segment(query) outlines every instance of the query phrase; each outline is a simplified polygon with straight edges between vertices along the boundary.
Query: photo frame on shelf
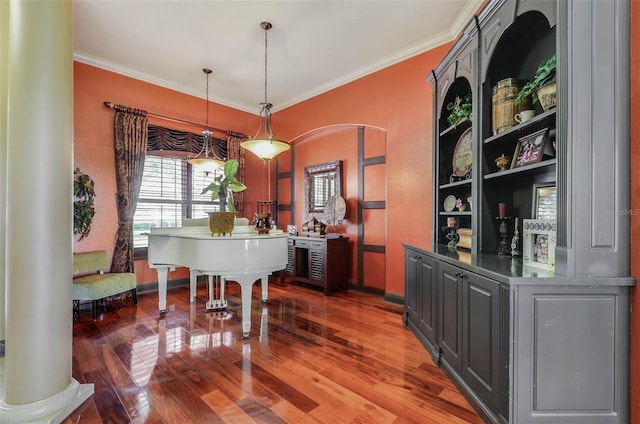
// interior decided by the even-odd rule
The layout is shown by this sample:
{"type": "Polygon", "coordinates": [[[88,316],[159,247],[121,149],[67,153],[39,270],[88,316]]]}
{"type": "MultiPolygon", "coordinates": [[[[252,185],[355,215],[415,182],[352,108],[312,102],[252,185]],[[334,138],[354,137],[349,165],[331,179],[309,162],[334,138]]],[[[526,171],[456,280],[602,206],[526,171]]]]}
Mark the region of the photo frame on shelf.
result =
{"type": "Polygon", "coordinates": [[[551,271],[555,271],[555,262],[556,232],[557,226],[555,220],[539,219],[523,219],[523,265],[551,271]]]}
{"type": "Polygon", "coordinates": [[[511,169],[520,167],[539,162],[542,158],[545,149],[545,145],[548,137],[548,128],[542,129],[519,139],[512,160],[511,169]]]}
{"type": "Polygon", "coordinates": [[[532,209],[531,217],[534,219],[543,219],[556,220],[557,216],[557,212],[556,187],[555,183],[545,183],[541,184],[533,184],[532,209]]]}

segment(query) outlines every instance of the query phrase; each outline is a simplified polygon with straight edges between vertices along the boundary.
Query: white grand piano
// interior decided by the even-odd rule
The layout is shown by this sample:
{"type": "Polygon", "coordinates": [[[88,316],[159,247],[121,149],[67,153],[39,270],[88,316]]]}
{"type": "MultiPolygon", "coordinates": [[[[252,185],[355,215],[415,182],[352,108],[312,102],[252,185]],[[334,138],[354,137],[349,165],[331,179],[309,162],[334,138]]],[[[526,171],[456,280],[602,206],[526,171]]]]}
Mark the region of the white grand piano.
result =
{"type": "Polygon", "coordinates": [[[262,286],[262,301],[266,303],[268,295],[268,277],[272,272],[284,269],[287,263],[287,235],[280,230],[273,230],[269,235],[258,235],[253,227],[244,225],[236,226],[231,236],[212,236],[208,226],[194,226],[151,228],[148,247],[148,263],[150,268],[156,269],[158,276],[159,309],[161,315],[166,315],[166,300],[168,272],[176,267],[190,267],[190,299],[193,303],[195,295],[195,275],[202,274],[209,276],[209,300],[207,307],[226,305],[224,298],[224,281],[236,281],[241,287],[242,308],[241,306],[243,339],[250,338],[252,285],[260,278],[262,286]],[[211,278],[218,275],[221,279],[221,296],[219,300],[213,300],[211,278]]]}

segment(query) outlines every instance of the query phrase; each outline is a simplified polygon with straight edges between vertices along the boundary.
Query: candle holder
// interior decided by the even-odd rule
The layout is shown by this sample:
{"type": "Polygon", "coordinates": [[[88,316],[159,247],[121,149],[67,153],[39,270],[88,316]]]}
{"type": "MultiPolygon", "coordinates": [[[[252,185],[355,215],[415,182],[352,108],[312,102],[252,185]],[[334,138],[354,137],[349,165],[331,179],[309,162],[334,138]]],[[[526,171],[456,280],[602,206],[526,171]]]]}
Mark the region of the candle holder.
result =
{"type": "Polygon", "coordinates": [[[511,217],[495,217],[499,221],[498,230],[498,234],[499,240],[497,250],[497,256],[506,256],[511,255],[511,244],[509,238],[509,222],[511,219],[511,217]]]}
{"type": "Polygon", "coordinates": [[[443,226],[442,229],[446,236],[445,236],[449,241],[447,246],[450,250],[454,250],[457,248],[457,244],[459,240],[459,236],[457,231],[458,227],[457,222],[453,225],[443,226]]]}

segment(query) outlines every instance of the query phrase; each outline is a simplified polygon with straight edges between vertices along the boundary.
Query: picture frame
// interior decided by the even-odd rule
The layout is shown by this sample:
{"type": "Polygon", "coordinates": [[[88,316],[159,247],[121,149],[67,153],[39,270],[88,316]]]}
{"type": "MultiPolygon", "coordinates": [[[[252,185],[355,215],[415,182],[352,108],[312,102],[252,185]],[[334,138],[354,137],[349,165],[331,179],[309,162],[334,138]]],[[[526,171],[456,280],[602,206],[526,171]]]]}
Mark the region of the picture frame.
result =
{"type": "Polygon", "coordinates": [[[555,220],[539,219],[523,219],[523,265],[538,268],[550,271],[555,271],[555,250],[557,238],[556,237],[557,225],[555,220]]]}
{"type": "Polygon", "coordinates": [[[555,183],[551,182],[550,183],[534,184],[532,191],[532,210],[531,217],[534,219],[543,219],[556,220],[557,214],[557,204],[556,187],[555,183]]]}
{"type": "Polygon", "coordinates": [[[536,163],[541,160],[544,152],[547,139],[548,128],[542,129],[519,139],[512,160],[511,169],[512,169],[536,163]]]}

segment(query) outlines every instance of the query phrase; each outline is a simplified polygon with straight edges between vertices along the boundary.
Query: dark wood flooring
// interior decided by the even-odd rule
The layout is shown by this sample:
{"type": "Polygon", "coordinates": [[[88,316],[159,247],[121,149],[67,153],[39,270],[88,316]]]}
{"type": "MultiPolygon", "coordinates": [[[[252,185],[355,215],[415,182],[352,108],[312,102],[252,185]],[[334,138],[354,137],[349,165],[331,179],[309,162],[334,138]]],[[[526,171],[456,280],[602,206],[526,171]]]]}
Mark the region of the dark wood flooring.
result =
{"type": "Polygon", "coordinates": [[[384,302],[380,296],[350,291],[326,297],[319,291],[290,283],[283,286],[274,279],[269,286],[269,300],[266,305],[260,304],[260,286],[254,285],[252,309],[252,339],[243,341],[241,335],[239,286],[233,282],[227,285],[229,307],[225,313],[205,310],[206,284],[199,283],[197,303],[189,304],[187,287],[170,288],[167,301],[168,312],[165,318],[159,318],[156,292],[140,294],[135,308],[130,298],[108,302],[97,321],[92,321],[91,312],[83,312],[73,326],[73,376],[81,383],[94,383],[95,393],[63,423],[326,423],[482,423],[480,419],[441,369],[435,366],[424,348],[402,323],[402,307],[384,302]]]}

